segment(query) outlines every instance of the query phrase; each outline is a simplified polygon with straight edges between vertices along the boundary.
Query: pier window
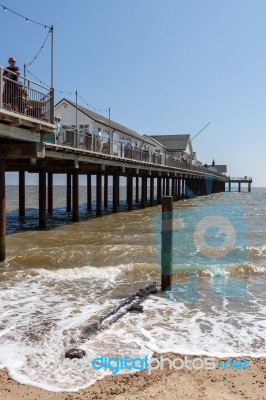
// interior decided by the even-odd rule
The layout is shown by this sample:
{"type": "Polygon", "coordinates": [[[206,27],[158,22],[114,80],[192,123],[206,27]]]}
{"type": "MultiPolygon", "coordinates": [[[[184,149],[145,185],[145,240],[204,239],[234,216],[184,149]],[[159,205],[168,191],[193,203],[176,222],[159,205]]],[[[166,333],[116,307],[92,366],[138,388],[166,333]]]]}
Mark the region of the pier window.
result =
{"type": "Polygon", "coordinates": [[[98,135],[99,130],[98,126],[93,125],[93,133],[94,135],[98,135]]]}
{"type": "Polygon", "coordinates": [[[81,124],[80,126],[79,124],[79,129],[82,130],[90,129],[89,128],[89,124],[81,124]]]}
{"type": "Polygon", "coordinates": [[[110,135],[110,131],[106,129],[103,129],[103,138],[108,139],[109,139],[110,135]]]}
{"type": "Polygon", "coordinates": [[[79,128],[78,145],[81,147],[83,147],[85,144],[86,139],[85,138],[86,134],[89,133],[89,124],[82,124],[78,126],[80,127],[79,128]]]}

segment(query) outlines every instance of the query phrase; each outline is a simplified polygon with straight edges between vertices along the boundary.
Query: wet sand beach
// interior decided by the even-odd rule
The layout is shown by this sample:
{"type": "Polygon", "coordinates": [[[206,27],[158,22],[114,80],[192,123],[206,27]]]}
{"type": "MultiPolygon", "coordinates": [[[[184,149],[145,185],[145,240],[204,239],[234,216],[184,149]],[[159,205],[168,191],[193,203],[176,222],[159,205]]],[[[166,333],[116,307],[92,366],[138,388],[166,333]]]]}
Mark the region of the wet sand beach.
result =
{"type": "Polygon", "coordinates": [[[80,340],[84,328],[111,312],[126,298],[152,282],[161,282],[158,257],[160,247],[156,241],[160,227],[155,218],[162,208],[157,207],[105,215],[101,218],[96,218],[81,207],[82,217],[78,224],[66,223],[63,204],[65,188],[57,187],[54,192],[58,207],[49,221],[49,230],[37,230],[38,214],[35,207],[36,187],[29,187],[29,207],[26,218],[18,223],[16,206],[17,188],[8,187],[8,210],[7,261],[1,265],[0,287],[1,291],[0,362],[0,400],[35,399],[71,400],[94,399],[135,399],[266,399],[265,318],[266,313],[265,282],[266,237],[265,222],[265,189],[258,189],[250,193],[233,193],[177,202],[175,206],[176,216],[187,220],[201,210],[202,218],[211,211],[216,213],[221,209],[234,224],[239,239],[229,261],[236,262],[225,267],[218,260],[202,271],[202,261],[192,241],[178,240],[178,229],[175,233],[174,254],[184,251],[183,273],[177,270],[173,277],[173,288],[171,293],[151,295],[143,304],[143,313],[126,313],[114,323],[109,319],[103,330],[91,335],[84,341],[80,340]],[[163,369],[153,371],[150,376],[146,370],[130,374],[109,375],[111,371],[76,368],[64,357],[65,351],[72,347],[80,348],[86,352],[86,361],[90,362],[97,357],[159,357],[159,354],[172,359],[187,354],[203,355],[216,359],[216,368],[212,370],[163,369]],[[250,370],[217,367],[225,359],[250,360],[250,370]]]}
{"type": "MultiPolygon", "coordinates": [[[[190,371],[186,370],[178,371],[173,369],[165,368],[161,371],[155,371],[148,375],[147,371],[143,371],[132,374],[113,376],[106,377],[87,388],[74,393],[62,392],[51,392],[39,389],[28,385],[18,384],[9,377],[5,369],[0,371],[0,396],[1,400],[19,400],[24,398],[30,400],[105,400],[110,399],[121,400],[125,400],[178,399],[216,399],[220,400],[243,399],[262,400],[266,399],[266,392],[265,388],[266,376],[266,359],[256,359],[246,358],[250,363],[250,371],[244,370],[216,369],[212,371],[201,370],[197,371],[190,371]]],[[[177,357],[177,355],[164,354],[165,357],[177,357]]]]}

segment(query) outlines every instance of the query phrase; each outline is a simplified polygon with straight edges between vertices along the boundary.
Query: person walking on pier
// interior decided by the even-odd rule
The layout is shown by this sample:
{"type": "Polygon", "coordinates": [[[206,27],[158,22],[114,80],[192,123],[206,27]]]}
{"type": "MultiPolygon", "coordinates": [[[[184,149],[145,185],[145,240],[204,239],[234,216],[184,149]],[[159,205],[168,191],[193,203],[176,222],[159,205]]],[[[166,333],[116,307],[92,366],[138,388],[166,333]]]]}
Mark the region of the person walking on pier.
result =
{"type": "Polygon", "coordinates": [[[13,110],[16,111],[18,110],[17,100],[18,98],[18,76],[20,75],[20,71],[19,67],[15,65],[16,61],[14,57],[10,57],[8,61],[9,62],[9,66],[5,69],[3,74],[5,83],[3,93],[3,101],[6,105],[10,105],[13,110]]]}

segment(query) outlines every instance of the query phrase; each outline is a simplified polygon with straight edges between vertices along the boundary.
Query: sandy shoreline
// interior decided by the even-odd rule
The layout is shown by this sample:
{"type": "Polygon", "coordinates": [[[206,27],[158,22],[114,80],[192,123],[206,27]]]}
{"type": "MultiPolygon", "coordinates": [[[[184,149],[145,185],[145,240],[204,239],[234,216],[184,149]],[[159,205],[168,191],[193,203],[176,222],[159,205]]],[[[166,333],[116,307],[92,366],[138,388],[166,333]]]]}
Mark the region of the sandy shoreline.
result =
{"type": "MultiPolygon", "coordinates": [[[[0,396],[1,400],[19,400],[24,398],[30,400],[86,400],[105,400],[109,399],[122,400],[139,400],[164,399],[168,400],[179,399],[241,399],[266,400],[266,358],[259,359],[243,358],[249,361],[250,370],[215,369],[211,371],[201,370],[195,371],[189,371],[185,369],[179,370],[170,369],[166,367],[161,371],[155,371],[150,375],[145,371],[130,374],[106,377],[87,388],[74,393],[64,392],[51,392],[43,390],[27,385],[18,384],[9,377],[5,369],[0,370],[0,396]]],[[[177,357],[177,355],[168,355],[163,357],[177,357]]]]}

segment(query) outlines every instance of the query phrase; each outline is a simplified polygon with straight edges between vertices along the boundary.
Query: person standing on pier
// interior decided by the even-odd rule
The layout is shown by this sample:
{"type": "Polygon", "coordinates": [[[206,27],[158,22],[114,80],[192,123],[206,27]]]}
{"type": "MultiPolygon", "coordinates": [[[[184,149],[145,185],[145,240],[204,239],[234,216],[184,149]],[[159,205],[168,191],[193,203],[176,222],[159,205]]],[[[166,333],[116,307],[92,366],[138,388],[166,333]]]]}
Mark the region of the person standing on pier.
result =
{"type": "Polygon", "coordinates": [[[18,109],[17,101],[18,97],[18,76],[20,75],[20,71],[19,67],[15,65],[16,61],[14,57],[10,57],[8,61],[9,62],[9,66],[5,69],[3,74],[5,82],[3,93],[3,101],[6,105],[10,104],[12,109],[15,111],[19,110],[18,109]]]}

